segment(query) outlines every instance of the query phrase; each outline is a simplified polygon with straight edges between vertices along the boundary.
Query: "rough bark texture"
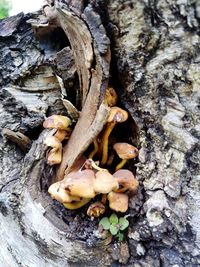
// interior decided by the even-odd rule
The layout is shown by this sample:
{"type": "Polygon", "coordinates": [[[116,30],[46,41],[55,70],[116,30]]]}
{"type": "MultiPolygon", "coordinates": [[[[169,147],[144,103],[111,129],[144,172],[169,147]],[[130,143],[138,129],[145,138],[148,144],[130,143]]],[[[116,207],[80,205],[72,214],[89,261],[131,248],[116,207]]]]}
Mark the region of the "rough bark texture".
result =
{"type": "MultiPolygon", "coordinates": [[[[116,0],[118,1],[108,1],[107,6],[101,1],[91,1],[97,9],[101,6],[103,21],[111,40],[112,61],[111,66],[111,79],[118,91],[122,104],[127,108],[139,129],[139,141],[140,153],[136,171],[140,186],[139,194],[132,198],[129,205],[130,225],[127,236],[127,242],[121,245],[114,243],[107,245],[101,241],[97,245],[92,237],[80,240],[80,235],[93,236],[97,225],[97,221],[92,222],[85,220],[91,228],[91,233],[85,234],[88,229],[72,229],[67,216],[74,216],[79,224],[82,214],[68,213],[63,221],[62,210],[58,213],[53,202],[45,191],[52,171],[45,164],[45,149],[42,144],[44,137],[49,133],[41,128],[44,116],[64,111],[60,96],[60,87],[55,75],[57,71],[63,79],[67,91],[77,90],[77,80],[70,51],[66,56],[67,70],[62,63],[62,49],[70,44],[60,28],[53,28],[51,33],[35,36],[30,25],[25,22],[40,15],[19,15],[0,22],[0,78],[1,88],[0,121],[1,129],[6,128],[26,134],[32,141],[31,148],[26,154],[10,141],[1,136],[0,153],[1,166],[0,181],[0,239],[1,243],[0,266],[110,266],[113,262],[130,266],[181,266],[200,266],[200,194],[199,141],[200,123],[199,114],[200,60],[199,47],[200,5],[197,1],[133,1],[116,0]],[[106,7],[107,13],[103,12],[103,7],[106,7]]],[[[70,1],[71,6],[82,3],[77,10],[83,12],[84,2],[70,1]]]]}

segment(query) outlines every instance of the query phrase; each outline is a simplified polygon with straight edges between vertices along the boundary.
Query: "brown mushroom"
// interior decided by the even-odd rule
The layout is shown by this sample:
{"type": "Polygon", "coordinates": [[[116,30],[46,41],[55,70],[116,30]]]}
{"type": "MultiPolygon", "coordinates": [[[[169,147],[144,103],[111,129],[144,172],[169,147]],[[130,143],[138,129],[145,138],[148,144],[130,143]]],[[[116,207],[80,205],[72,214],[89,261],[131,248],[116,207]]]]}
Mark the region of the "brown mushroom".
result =
{"type": "Polygon", "coordinates": [[[105,212],[105,206],[102,202],[98,201],[95,201],[97,202],[91,204],[88,209],[87,211],[87,215],[91,217],[98,217],[105,212]]]}
{"type": "Polygon", "coordinates": [[[85,198],[91,198],[95,197],[94,185],[95,179],[95,174],[93,170],[86,169],[82,171],[73,172],[69,173],[61,182],[61,187],[67,190],[71,196],[72,195],[77,196],[85,198]]]}
{"type": "Polygon", "coordinates": [[[45,145],[50,147],[56,150],[62,148],[62,145],[60,141],[57,137],[53,136],[48,136],[44,141],[44,143],[45,145]]]}
{"type": "Polygon", "coordinates": [[[128,196],[126,194],[122,193],[119,193],[111,192],[108,194],[109,206],[112,210],[114,210],[118,212],[126,212],[128,208],[128,196]]]}
{"type": "Polygon", "coordinates": [[[117,179],[117,180],[121,188],[120,188],[114,191],[120,193],[124,192],[128,190],[131,192],[135,193],[137,191],[139,183],[135,178],[135,177],[131,171],[125,169],[121,169],[117,171],[112,175],[117,179]]]}
{"type": "Polygon", "coordinates": [[[55,199],[61,203],[68,202],[76,201],[80,201],[80,197],[76,196],[69,195],[67,191],[60,186],[61,182],[59,182],[61,181],[57,182],[53,184],[49,187],[48,191],[52,198],[55,199]]]}
{"type": "Polygon", "coordinates": [[[98,171],[96,174],[96,176],[94,184],[94,189],[96,193],[99,193],[106,194],[112,191],[113,190],[117,190],[119,187],[119,183],[118,185],[117,179],[116,179],[108,172],[102,171],[98,171]]]}
{"type": "Polygon", "coordinates": [[[52,148],[48,153],[47,156],[47,162],[49,165],[53,165],[58,164],[61,162],[62,158],[62,145],[60,141],[54,136],[49,136],[44,140],[44,144],[52,148]]]}
{"type": "Polygon", "coordinates": [[[58,137],[58,140],[62,141],[61,142],[66,139],[69,139],[70,135],[71,135],[72,129],[68,127],[66,130],[58,129],[54,135],[57,139],[58,137]]]}
{"type": "Polygon", "coordinates": [[[113,147],[114,151],[115,150],[119,157],[119,158],[123,160],[116,166],[116,171],[120,169],[124,166],[128,159],[132,159],[138,156],[138,152],[139,153],[137,148],[127,143],[116,143],[113,147]]]}
{"type": "Polygon", "coordinates": [[[47,154],[47,164],[51,166],[53,165],[60,164],[62,160],[62,148],[58,149],[53,149],[49,150],[49,152],[47,154]]]}
{"type": "Polygon", "coordinates": [[[117,104],[118,98],[116,91],[113,89],[115,88],[109,87],[106,89],[105,98],[105,102],[109,107],[113,107],[114,106],[117,104]]]}
{"type": "Polygon", "coordinates": [[[58,129],[65,130],[67,129],[70,124],[71,126],[71,120],[66,116],[57,115],[53,115],[49,117],[44,121],[43,126],[45,128],[53,128],[58,129]]]}
{"type": "Polygon", "coordinates": [[[102,141],[101,145],[100,150],[102,150],[102,158],[101,162],[102,164],[106,164],[108,156],[108,143],[109,137],[116,123],[121,123],[127,120],[128,118],[128,113],[124,110],[118,107],[111,107],[110,114],[107,121],[107,125],[102,137],[102,141]]]}

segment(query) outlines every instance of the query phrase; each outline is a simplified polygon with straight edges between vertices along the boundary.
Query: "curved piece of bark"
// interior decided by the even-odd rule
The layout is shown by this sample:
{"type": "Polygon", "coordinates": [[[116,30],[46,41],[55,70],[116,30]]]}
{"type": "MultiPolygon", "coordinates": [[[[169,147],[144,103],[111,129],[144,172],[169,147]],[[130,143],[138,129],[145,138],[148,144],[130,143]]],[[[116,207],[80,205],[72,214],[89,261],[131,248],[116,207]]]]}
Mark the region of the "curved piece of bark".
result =
{"type": "Polygon", "coordinates": [[[109,41],[101,22],[100,16],[95,12],[91,6],[85,7],[82,17],[80,13],[76,13],[70,9],[62,9],[57,2],[56,6],[57,14],[57,20],[69,39],[72,49],[79,77],[80,86],[82,94],[82,110],[79,118],[74,130],[73,131],[69,141],[63,150],[63,160],[57,172],[57,179],[59,180],[63,179],[65,170],[68,172],[77,158],[81,155],[102,129],[106,122],[109,111],[109,109],[106,105],[102,104],[109,77],[110,54],[109,41]]]}

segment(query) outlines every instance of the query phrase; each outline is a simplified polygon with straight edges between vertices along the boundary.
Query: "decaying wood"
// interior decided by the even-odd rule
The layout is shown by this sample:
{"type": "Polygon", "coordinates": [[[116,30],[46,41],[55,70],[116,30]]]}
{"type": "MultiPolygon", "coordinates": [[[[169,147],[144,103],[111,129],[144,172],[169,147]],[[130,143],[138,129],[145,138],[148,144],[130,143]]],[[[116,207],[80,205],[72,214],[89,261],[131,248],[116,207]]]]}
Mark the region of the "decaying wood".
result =
{"type": "MultiPolygon", "coordinates": [[[[46,188],[54,173],[45,164],[45,151],[43,145],[43,139],[49,132],[45,130],[41,134],[41,126],[45,116],[64,111],[58,82],[53,90],[40,91],[20,90],[20,87],[32,87],[29,83],[24,86],[24,82],[38,75],[37,69],[42,66],[44,72],[54,75],[53,70],[63,78],[63,69],[65,73],[67,91],[75,86],[74,68],[69,67],[69,73],[63,68],[56,68],[61,62],[57,54],[66,54],[66,65],[70,66],[70,51],[67,55],[66,42],[59,47],[59,42],[65,40],[60,32],[55,46],[56,28],[52,21],[52,32],[54,36],[37,40],[30,27],[26,22],[42,16],[41,14],[19,15],[0,22],[1,55],[0,60],[0,127],[22,132],[28,136],[33,142],[30,150],[26,155],[12,142],[1,137],[0,150],[0,244],[0,266],[89,266],[112,266],[113,261],[119,266],[118,262],[122,262],[124,266],[133,267],[159,266],[195,267],[200,265],[200,236],[199,221],[200,207],[199,190],[200,186],[199,145],[199,86],[200,82],[199,29],[200,24],[199,1],[161,1],[116,0],[108,2],[106,24],[112,38],[112,65],[110,74],[122,102],[130,112],[140,130],[140,152],[136,175],[140,182],[140,189],[137,195],[129,199],[129,218],[130,224],[125,243],[121,246],[115,242],[108,245],[94,238],[98,220],[89,221],[82,211],[72,214],[58,206],[48,195],[46,188]],[[86,236],[82,243],[79,239],[86,236]],[[86,233],[91,229],[91,236],[86,233]]],[[[68,12],[77,13],[77,17],[81,19],[84,12],[84,4],[89,1],[68,1],[68,12]]],[[[42,19],[43,31],[50,28],[48,20],[42,19]]],[[[39,75],[40,86],[44,88],[46,79],[39,75]]],[[[104,1],[90,1],[95,5],[101,4],[105,7],[104,1]]],[[[58,14],[56,9],[52,17],[58,14]]]]}
{"type": "Polygon", "coordinates": [[[86,7],[81,18],[71,10],[62,9],[56,6],[58,14],[57,20],[67,35],[71,45],[79,78],[79,82],[82,93],[82,110],[79,118],[74,130],[73,131],[69,141],[63,151],[63,160],[58,170],[57,175],[58,180],[63,179],[64,175],[64,172],[69,172],[71,167],[75,161],[85,150],[103,128],[106,122],[109,111],[109,109],[106,105],[102,104],[104,98],[105,90],[108,84],[109,74],[110,55],[109,40],[107,39],[105,31],[102,27],[99,15],[90,7],[86,7]],[[99,32],[101,39],[100,40],[96,30],[98,30],[98,26],[101,26],[99,32]],[[100,44],[98,43],[104,39],[104,43],[100,44]],[[104,50],[99,49],[104,45],[104,50]]]}
{"type": "Polygon", "coordinates": [[[2,133],[3,137],[15,143],[16,144],[25,152],[29,149],[31,144],[29,143],[31,143],[29,138],[25,135],[19,132],[15,132],[6,128],[5,127],[2,131],[2,133]]]}

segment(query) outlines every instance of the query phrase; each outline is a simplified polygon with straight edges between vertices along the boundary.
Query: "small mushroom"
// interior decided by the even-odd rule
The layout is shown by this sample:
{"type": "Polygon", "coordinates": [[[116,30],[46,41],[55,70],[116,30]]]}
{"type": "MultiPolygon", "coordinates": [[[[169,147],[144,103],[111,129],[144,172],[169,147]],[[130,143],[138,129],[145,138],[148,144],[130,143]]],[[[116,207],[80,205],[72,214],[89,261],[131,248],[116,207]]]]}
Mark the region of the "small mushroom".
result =
{"type": "Polygon", "coordinates": [[[72,129],[68,127],[66,130],[58,129],[54,135],[54,136],[60,140],[61,142],[66,139],[69,139],[70,135],[71,135],[72,129]]]}
{"type": "Polygon", "coordinates": [[[118,185],[117,179],[116,179],[108,172],[102,171],[98,171],[96,174],[96,176],[94,184],[94,189],[96,193],[99,193],[106,194],[112,191],[113,190],[117,190],[119,187],[119,183],[118,185]]]}
{"type": "Polygon", "coordinates": [[[47,156],[47,163],[50,165],[60,164],[60,163],[62,159],[62,145],[60,141],[54,136],[49,136],[44,140],[44,144],[52,148],[48,153],[47,156]]]}
{"type": "Polygon", "coordinates": [[[47,164],[51,166],[53,165],[60,164],[62,160],[62,148],[58,149],[53,149],[49,150],[49,152],[47,154],[47,164]]]}
{"type": "Polygon", "coordinates": [[[67,203],[63,203],[64,207],[71,210],[79,209],[80,208],[87,204],[91,199],[92,198],[83,198],[79,201],[76,201],[71,203],[65,202],[67,203]]]}
{"type": "Polygon", "coordinates": [[[69,195],[67,191],[60,186],[61,182],[59,182],[61,181],[57,182],[53,184],[49,187],[48,191],[52,198],[55,199],[61,203],[68,202],[76,201],[80,201],[80,197],[74,196],[69,195]]]}
{"type": "MultiPolygon", "coordinates": [[[[107,121],[107,125],[102,137],[102,158],[101,162],[102,164],[106,164],[108,156],[108,143],[109,137],[116,123],[121,123],[127,120],[128,118],[128,112],[118,107],[111,107],[110,114],[107,121]]],[[[101,151],[101,146],[100,149],[101,151]]]]}
{"type": "Polygon", "coordinates": [[[98,217],[105,212],[105,206],[102,202],[98,201],[95,201],[97,202],[91,204],[88,209],[87,211],[87,215],[91,217],[98,217]]]}
{"type": "Polygon", "coordinates": [[[90,158],[86,160],[84,165],[82,166],[85,167],[87,169],[94,169],[95,170],[108,172],[108,170],[100,167],[96,164],[98,163],[96,163],[90,158]]]}
{"type": "Polygon", "coordinates": [[[53,136],[48,136],[44,141],[44,143],[45,145],[50,147],[56,150],[62,148],[62,145],[60,141],[57,137],[53,136]]]}
{"type": "Polygon", "coordinates": [[[115,88],[109,87],[106,89],[105,98],[105,102],[109,107],[113,107],[114,106],[117,104],[118,98],[116,91],[113,89],[115,88]]]}
{"type": "Polygon", "coordinates": [[[121,188],[117,189],[115,192],[121,193],[126,191],[128,190],[133,193],[135,193],[137,191],[139,183],[135,178],[135,177],[131,171],[125,169],[121,169],[117,171],[112,175],[117,179],[117,180],[121,188]]]}
{"type": "Polygon", "coordinates": [[[45,128],[53,128],[58,129],[65,130],[67,129],[70,124],[71,126],[71,121],[67,116],[57,115],[53,115],[49,117],[44,121],[43,126],[45,128]]]}
{"type": "Polygon", "coordinates": [[[116,171],[120,169],[124,166],[128,159],[132,159],[138,156],[139,153],[137,148],[127,143],[116,143],[113,147],[114,151],[115,150],[119,157],[119,158],[123,160],[116,166],[116,171]]]}
{"type": "Polygon", "coordinates": [[[93,170],[90,170],[86,169],[82,171],[72,172],[68,174],[65,177],[61,182],[61,187],[62,187],[67,190],[70,194],[71,195],[77,196],[85,198],[91,198],[95,197],[94,185],[95,179],[95,174],[93,170]]]}
{"type": "Polygon", "coordinates": [[[54,138],[55,137],[61,142],[64,140],[67,134],[68,133],[64,130],[62,130],[58,129],[56,133],[54,134],[54,138]]]}
{"type": "Polygon", "coordinates": [[[122,193],[119,193],[111,192],[108,194],[109,206],[112,210],[114,210],[118,212],[126,212],[128,208],[128,196],[126,194],[122,193]]]}

